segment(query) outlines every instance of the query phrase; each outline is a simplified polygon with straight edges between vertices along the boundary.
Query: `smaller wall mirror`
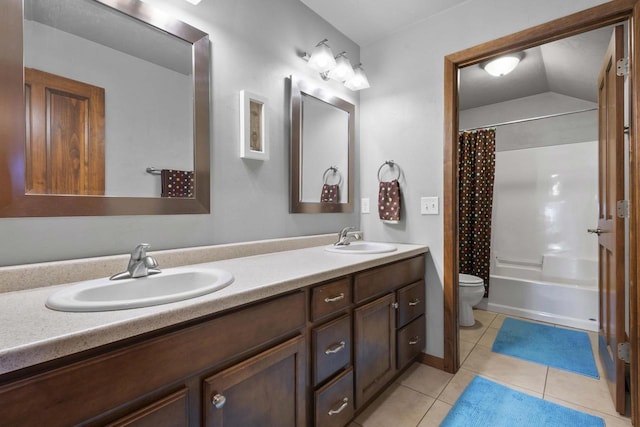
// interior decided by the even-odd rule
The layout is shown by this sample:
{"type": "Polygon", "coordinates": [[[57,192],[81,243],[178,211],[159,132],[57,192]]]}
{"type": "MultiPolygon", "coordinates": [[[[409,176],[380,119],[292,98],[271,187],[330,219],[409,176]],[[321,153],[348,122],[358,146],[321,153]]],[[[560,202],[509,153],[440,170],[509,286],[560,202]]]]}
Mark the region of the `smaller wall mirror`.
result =
{"type": "Polygon", "coordinates": [[[355,106],[341,98],[328,94],[324,91],[292,76],[290,105],[291,113],[291,202],[290,212],[295,213],[312,213],[353,212],[354,186],[354,140],[355,106]]]}

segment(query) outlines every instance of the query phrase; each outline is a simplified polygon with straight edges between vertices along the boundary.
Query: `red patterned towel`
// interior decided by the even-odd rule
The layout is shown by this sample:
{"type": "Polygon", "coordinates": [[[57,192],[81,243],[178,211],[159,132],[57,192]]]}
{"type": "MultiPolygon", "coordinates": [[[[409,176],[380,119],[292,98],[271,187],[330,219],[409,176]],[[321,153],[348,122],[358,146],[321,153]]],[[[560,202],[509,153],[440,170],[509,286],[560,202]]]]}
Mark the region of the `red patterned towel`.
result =
{"type": "Polygon", "coordinates": [[[339,203],[339,185],[334,185],[324,184],[322,188],[321,203],[339,203]]]}
{"type": "Polygon", "coordinates": [[[394,180],[389,182],[379,182],[379,197],[378,202],[379,216],[380,220],[397,223],[400,219],[400,202],[401,204],[400,188],[398,180],[394,180]]]}
{"type": "Polygon", "coordinates": [[[167,198],[189,198],[194,197],[194,187],[195,177],[193,171],[186,171],[163,169],[161,173],[162,192],[161,196],[167,198]]]}

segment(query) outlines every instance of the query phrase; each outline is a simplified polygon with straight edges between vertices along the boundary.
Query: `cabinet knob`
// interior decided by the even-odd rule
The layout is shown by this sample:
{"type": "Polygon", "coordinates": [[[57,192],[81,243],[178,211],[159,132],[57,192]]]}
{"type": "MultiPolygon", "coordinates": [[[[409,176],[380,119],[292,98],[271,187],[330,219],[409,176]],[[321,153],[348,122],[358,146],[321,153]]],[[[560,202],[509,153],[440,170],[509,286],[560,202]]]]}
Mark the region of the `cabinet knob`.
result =
{"type": "Polygon", "coordinates": [[[411,337],[408,343],[410,345],[415,345],[420,341],[419,336],[411,337]]]}
{"type": "Polygon", "coordinates": [[[337,353],[344,349],[346,345],[345,341],[341,341],[341,342],[335,344],[325,350],[325,354],[328,355],[337,353]]]}
{"type": "Polygon", "coordinates": [[[332,297],[327,297],[324,299],[325,303],[337,302],[345,298],[345,294],[344,293],[340,293],[338,296],[332,297]]]}
{"type": "Polygon", "coordinates": [[[416,298],[414,299],[410,301],[409,301],[408,305],[411,306],[415,306],[419,304],[421,302],[420,299],[416,298]]]}
{"type": "Polygon", "coordinates": [[[341,402],[340,406],[336,409],[333,409],[333,408],[328,411],[328,415],[331,416],[335,414],[338,414],[344,410],[348,405],[349,399],[346,397],[345,397],[339,402],[341,402]]]}
{"type": "Polygon", "coordinates": [[[226,402],[226,398],[222,394],[216,393],[212,398],[212,403],[216,409],[220,409],[224,406],[226,402]]]}

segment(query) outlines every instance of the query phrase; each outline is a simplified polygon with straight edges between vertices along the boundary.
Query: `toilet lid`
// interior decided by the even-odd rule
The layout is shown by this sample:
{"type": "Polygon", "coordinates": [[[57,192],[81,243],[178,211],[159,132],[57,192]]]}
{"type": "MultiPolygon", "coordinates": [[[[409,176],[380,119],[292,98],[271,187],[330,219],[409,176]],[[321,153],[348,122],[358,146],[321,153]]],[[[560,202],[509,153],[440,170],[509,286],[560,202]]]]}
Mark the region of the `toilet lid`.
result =
{"type": "Polygon", "coordinates": [[[481,285],[484,283],[482,278],[473,275],[465,274],[461,274],[463,273],[459,274],[459,285],[462,286],[476,286],[481,285]]]}

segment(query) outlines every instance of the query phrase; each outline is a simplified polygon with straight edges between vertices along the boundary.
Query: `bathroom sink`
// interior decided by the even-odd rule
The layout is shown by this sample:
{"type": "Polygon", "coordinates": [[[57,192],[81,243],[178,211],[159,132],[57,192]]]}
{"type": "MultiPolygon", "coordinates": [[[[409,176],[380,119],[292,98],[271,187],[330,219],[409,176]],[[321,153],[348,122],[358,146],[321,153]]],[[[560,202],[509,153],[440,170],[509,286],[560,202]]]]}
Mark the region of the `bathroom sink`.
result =
{"type": "Polygon", "coordinates": [[[80,312],[108,311],[152,306],[189,299],[217,291],[227,286],[233,282],[234,278],[230,272],[218,269],[197,269],[180,267],[164,270],[159,274],[133,279],[111,280],[104,278],[80,282],[65,288],[51,295],[45,303],[48,308],[61,311],[80,312]]]}
{"type": "Polygon", "coordinates": [[[325,250],[330,252],[350,254],[372,254],[390,252],[397,250],[397,247],[391,244],[387,243],[356,241],[357,242],[352,242],[348,245],[339,246],[331,245],[325,247],[325,250]]]}

